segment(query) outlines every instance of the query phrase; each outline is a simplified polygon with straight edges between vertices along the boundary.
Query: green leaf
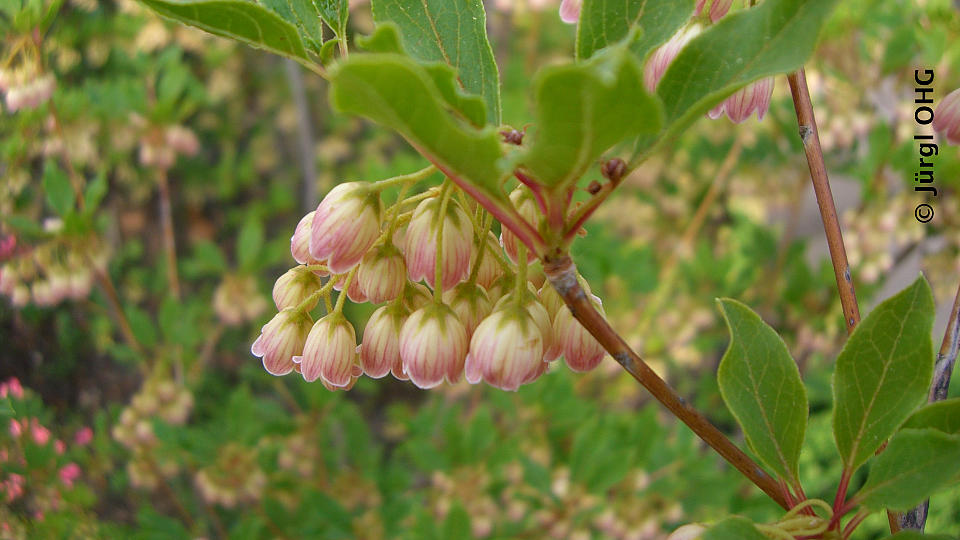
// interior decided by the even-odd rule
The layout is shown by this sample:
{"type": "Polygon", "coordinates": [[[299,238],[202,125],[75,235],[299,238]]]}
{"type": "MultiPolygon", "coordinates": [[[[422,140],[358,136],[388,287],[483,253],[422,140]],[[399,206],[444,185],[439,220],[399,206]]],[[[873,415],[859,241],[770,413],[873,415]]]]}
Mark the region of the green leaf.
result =
{"type": "Polygon", "coordinates": [[[74,192],[67,175],[59,166],[52,162],[47,162],[44,169],[43,180],[43,186],[47,201],[49,205],[59,216],[63,217],[72,212],[74,205],[74,192]]]}
{"type": "Polygon", "coordinates": [[[640,29],[638,38],[630,44],[630,50],[642,60],[651,49],[663,43],[688,21],[693,11],[694,4],[693,0],[585,0],[581,9],[577,35],[577,57],[583,59],[589,58],[598,51],[625,38],[635,29],[640,29]]]}
{"type": "Polygon", "coordinates": [[[855,497],[856,501],[873,510],[889,509],[899,511],[906,511],[944,487],[955,484],[960,473],[960,436],[947,434],[930,428],[921,430],[905,429],[893,436],[885,450],[873,460],[866,483],[855,497]]]}
{"type": "Polygon", "coordinates": [[[793,482],[797,480],[798,460],[805,433],[808,414],[808,403],[805,389],[797,367],[781,337],[747,306],[734,300],[723,299],[718,301],[730,331],[731,342],[719,365],[718,382],[722,398],[745,432],[747,442],[762,461],[781,478],[793,482]]]}
{"type": "Polygon", "coordinates": [[[939,534],[925,533],[921,531],[909,529],[905,529],[891,536],[884,537],[880,540],[958,540],[957,536],[946,534],[939,534]]]}
{"type": "Polygon", "coordinates": [[[84,193],[84,199],[85,211],[91,213],[97,209],[106,194],[108,190],[108,185],[106,175],[102,173],[96,176],[87,186],[84,193]]]}
{"type": "Polygon", "coordinates": [[[296,27],[268,8],[243,0],[141,0],[143,4],[162,15],[188,25],[195,26],[213,34],[233,39],[279,55],[302,60],[308,59],[304,44],[296,27]]]}
{"type": "Polygon", "coordinates": [[[643,85],[641,69],[630,53],[620,47],[607,49],[586,62],[548,67],[542,70],[535,83],[537,129],[530,147],[518,160],[536,180],[545,185],[560,189],[576,182],[583,174],[605,151],[625,138],[657,133],[661,126],[662,112],[656,99],[647,93],[643,85]]]}
{"type": "Polygon", "coordinates": [[[459,83],[467,92],[481,96],[485,102],[491,123],[499,125],[501,116],[499,72],[486,33],[486,18],[482,0],[421,0],[417,3],[406,0],[372,0],[373,17],[378,23],[390,21],[398,26],[406,51],[415,59],[426,62],[441,62],[455,69],[459,83]]]}
{"type": "Polygon", "coordinates": [[[918,429],[933,428],[948,434],[956,435],[960,433],[960,398],[954,398],[926,405],[918,410],[904,423],[903,428],[913,428],[918,429]]]}
{"type": "Polygon", "coordinates": [[[470,517],[459,501],[454,501],[452,506],[443,524],[442,538],[452,539],[457,538],[469,538],[473,537],[470,524],[470,517]]]}
{"type": "Polygon", "coordinates": [[[342,112],[362,115],[398,132],[419,151],[448,174],[456,175],[476,188],[474,194],[493,201],[504,202],[506,198],[499,185],[506,174],[497,165],[503,156],[499,137],[493,127],[478,130],[462,122],[448,111],[449,106],[426,68],[404,55],[387,53],[352,55],[333,69],[330,74],[332,105],[342,112]]]}
{"type": "Polygon", "coordinates": [[[3,397],[0,401],[0,418],[14,416],[15,412],[12,405],[12,401],[10,397],[3,397]]]}
{"type": "Polygon", "coordinates": [[[642,152],[650,149],[654,143],[672,138],[737,89],[757,79],[796,70],[812,55],[820,29],[837,0],[767,0],[756,7],[728,15],[687,44],[667,70],[657,88],[657,94],[663,100],[666,116],[665,129],[659,138],[649,137],[638,140],[637,151],[642,152]]]}
{"type": "Polygon", "coordinates": [[[264,238],[264,232],[262,223],[257,219],[251,217],[245,221],[238,235],[236,250],[238,262],[241,268],[248,269],[253,267],[263,246],[264,238]]]}
{"type": "Polygon", "coordinates": [[[931,336],[934,313],[934,302],[929,285],[921,275],[911,286],[877,306],[855,329],[837,359],[833,380],[834,406],[833,427],[836,443],[846,469],[853,471],[868,459],[925,398],[932,377],[933,359],[931,336]]]}
{"type": "Polygon", "coordinates": [[[306,1],[312,4],[326,23],[339,35],[345,31],[349,13],[348,0],[290,0],[293,1],[306,1]]]}
{"type": "Polygon", "coordinates": [[[149,348],[156,344],[157,340],[157,333],[156,326],[150,316],[143,310],[130,303],[124,310],[132,331],[137,340],[145,347],[149,348]]]}
{"type": "Polygon", "coordinates": [[[339,36],[345,32],[348,11],[347,0],[258,0],[266,7],[297,28],[304,41],[314,53],[320,54],[324,46],[323,33],[323,21],[339,36]]]}
{"type": "Polygon", "coordinates": [[[718,522],[710,527],[700,536],[700,540],[766,540],[767,537],[756,528],[753,523],[746,519],[741,517],[733,516],[718,522]]]}

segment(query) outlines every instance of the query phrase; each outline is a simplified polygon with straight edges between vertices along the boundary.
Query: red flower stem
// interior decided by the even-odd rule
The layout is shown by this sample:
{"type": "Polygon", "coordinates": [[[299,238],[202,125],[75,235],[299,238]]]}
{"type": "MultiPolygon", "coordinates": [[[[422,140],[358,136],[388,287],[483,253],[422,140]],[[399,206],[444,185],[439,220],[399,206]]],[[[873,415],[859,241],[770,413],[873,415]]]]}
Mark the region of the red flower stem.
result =
{"type": "Polygon", "coordinates": [[[578,282],[576,268],[568,254],[543,256],[544,271],[551,284],[561,296],[573,315],[623,368],[629,373],[672,413],[689,427],[692,431],[784,509],[789,509],[787,498],[774,479],[724,435],[652,370],[629,346],[590,302],[578,282]]]}

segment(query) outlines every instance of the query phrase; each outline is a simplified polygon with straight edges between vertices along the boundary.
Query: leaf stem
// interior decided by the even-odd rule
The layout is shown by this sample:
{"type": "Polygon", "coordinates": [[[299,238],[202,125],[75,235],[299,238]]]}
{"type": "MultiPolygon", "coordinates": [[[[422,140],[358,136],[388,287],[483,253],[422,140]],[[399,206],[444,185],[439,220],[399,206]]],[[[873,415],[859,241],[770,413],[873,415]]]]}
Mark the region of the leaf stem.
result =
{"type": "Polygon", "coordinates": [[[404,175],[400,175],[382,180],[373,183],[373,189],[382,190],[396,185],[415,182],[422,180],[437,172],[437,168],[433,165],[430,165],[418,171],[404,175]]]}
{"type": "Polygon", "coordinates": [[[629,346],[590,302],[577,279],[576,267],[568,254],[543,257],[544,272],[547,278],[576,318],[618,363],[652,394],[666,408],[689,427],[700,438],[784,509],[790,509],[787,501],[775,480],[713,425],[652,370],[629,346]]]}

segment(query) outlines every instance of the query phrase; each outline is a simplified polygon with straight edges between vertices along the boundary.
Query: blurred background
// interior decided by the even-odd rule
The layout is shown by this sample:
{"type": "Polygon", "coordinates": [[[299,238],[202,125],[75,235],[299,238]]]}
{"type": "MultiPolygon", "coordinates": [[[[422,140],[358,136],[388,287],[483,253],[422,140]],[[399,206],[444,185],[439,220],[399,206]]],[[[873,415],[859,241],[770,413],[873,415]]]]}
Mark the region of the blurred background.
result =
{"type": "MultiPolygon", "coordinates": [[[[426,163],[395,135],[329,109],[323,80],[281,59],[159,18],[131,0],[66,0],[44,34],[17,30],[18,14],[39,3],[2,5],[4,106],[0,127],[0,538],[485,538],[660,539],[679,525],[735,513],[770,521],[780,510],[668,415],[610,357],[588,375],[558,368],[515,393],[463,383],[423,392],[408,382],[362,378],[350,392],[330,392],[295,375],[273,378],[250,353],[250,345],[275,312],[270,295],[274,280],[293,265],[288,242],[299,219],[337,182],[375,180],[420,169],[426,163]],[[30,88],[11,102],[11,88],[30,88]]],[[[779,77],[768,116],[738,125],[705,119],[632,174],[574,244],[574,258],[616,327],[657,371],[738,442],[743,440],[719,396],[714,373],[729,340],[714,298],[731,296],[748,304],[782,334],[807,383],[812,413],[800,469],[808,496],[831,498],[840,470],[830,428],[830,372],[846,332],[786,82],[779,77]]],[[[911,190],[919,156],[913,135],[931,133],[914,121],[914,69],[933,69],[935,100],[960,86],[960,16],[948,0],[846,0],[835,10],[807,71],[862,312],[925,272],[941,310],[933,340],[938,347],[960,276],[960,153],[943,142],[935,162],[935,219],[924,225],[913,217],[922,196],[911,190]]],[[[520,129],[532,119],[527,85],[537,68],[572,56],[576,28],[562,23],[552,0],[488,2],[488,26],[502,75],[505,122],[520,129]]],[[[960,487],[933,498],[927,531],[960,535],[960,487]]],[[[351,11],[351,33],[369,33],[373,25],[368,5],[359,2],[351,11]]],[[[860,529],[861,538],[880,538],[886,519],[877,514],[860,529]]],[[[359,330],[374,308],[348,303],[348,315],[359,330]]]]}

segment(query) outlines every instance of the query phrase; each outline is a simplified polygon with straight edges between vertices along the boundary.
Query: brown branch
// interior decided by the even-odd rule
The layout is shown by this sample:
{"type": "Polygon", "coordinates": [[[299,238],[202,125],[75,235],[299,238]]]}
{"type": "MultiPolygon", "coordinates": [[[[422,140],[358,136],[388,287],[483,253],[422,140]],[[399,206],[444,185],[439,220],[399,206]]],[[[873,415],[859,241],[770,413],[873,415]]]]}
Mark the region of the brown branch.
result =
{"type": "Polygon", "coordinates": [[[789,508],[785,495],[780,489],[776,481],[763,470],[651,369],[616,332],[590,302],[578,282],[576,268],[569,256],[564,254],[555,257],[549,256],[543,259],[544,272],[575,317],[619,364],[654,396],[662,404],[713,449],[783,508],[789,508]]]}
{"type": "Polygon", "coordinates": [[[787,76],[799,125],[799,135],[803,144],[817,201],[824,227],[848,333],[860,322],[860,314],[840,226],[825,165],[816,122],[803,68],[787,76]]]}
{"type": "MultiPolygon", "coordinates": [[[[928,401],[932,403],[946,399],[952,373],[960,348],[960,285],[958,289],[936,361],[933,379],[928,397],[928,401]]],[[[899,516],[899,525],[901,529],[923,530],[925,525],[929,508],[929,498],[915,508],[899,516]]]]}
{"type": "Polygon", "coordinates": [[[180,285],[178,275],[175,237],[172,219],[169,184],[166,170],[161,168],[157,170],[160,205],[160,213],[162,232],[168,279],[168,284],[173,297],[178,300],[180,299],[180,285]]]}
{"type": "Polygon", "coordinates": [[[136,337],[122,307],[117,291],[108,273],[108,269],[101,269],[88,257],[87,262],[89,267],[92,268],[97,281],[103,291],[114,317],[115,321],[128,345],[138,353],[143,354],[145,351],[143,346],[136,337]]]}

